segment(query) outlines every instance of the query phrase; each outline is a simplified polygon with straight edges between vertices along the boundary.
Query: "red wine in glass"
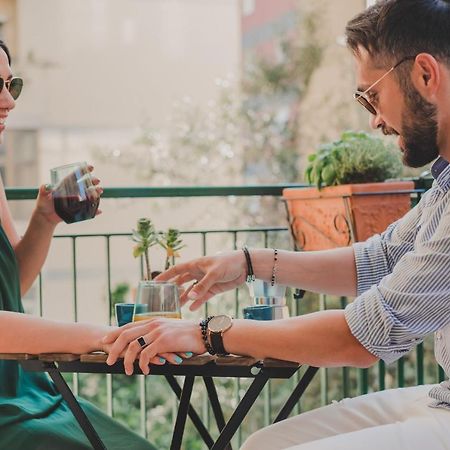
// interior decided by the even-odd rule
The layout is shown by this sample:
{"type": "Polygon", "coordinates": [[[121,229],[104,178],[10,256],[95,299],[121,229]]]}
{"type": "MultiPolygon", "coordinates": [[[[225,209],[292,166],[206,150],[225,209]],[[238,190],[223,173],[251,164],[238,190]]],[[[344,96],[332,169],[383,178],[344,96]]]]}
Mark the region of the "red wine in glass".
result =
{"type": "Polygon", "coordinates": [[[63,219],[65,223],[73,223],[94,218],[99,205],[99,197],[95,198],[90,198],[88,197],[81,201],[79,196],[54,196],[53,198],[55,210],[59,217],[63,219]]]}
{"type": "Polygon", "coordinates": [[[95,217],[99,205],[100,197],[95,187],[92,182],[92,178],[87,165],[84,161],[83,163],[76,163],[58,167],[51,170],[51,177],[54,188],[52,193],[55,211],[66,223],[72,223],[90,219],[95,217]]]}

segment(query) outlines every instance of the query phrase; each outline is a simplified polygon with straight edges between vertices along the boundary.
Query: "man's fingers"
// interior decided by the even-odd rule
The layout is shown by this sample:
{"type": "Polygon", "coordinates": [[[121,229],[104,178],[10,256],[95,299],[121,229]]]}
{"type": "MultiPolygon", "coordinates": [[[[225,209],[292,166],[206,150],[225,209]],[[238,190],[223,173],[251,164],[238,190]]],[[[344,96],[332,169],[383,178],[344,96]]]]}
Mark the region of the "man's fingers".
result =
{"type": "Polygon", "coordinates": [[[154,281],[168,281],[184,272],[184,269],[181,267],[185,265],[186,264],[180,264],[170,268],[156,277],[154,281]]]}
{"type": "Polygon", "coordinates": [[[215,270],[211,270],[210,272],[206,273],[204,277],[191,289],[187,296],[191,300],[196,300],[204,297],[210,289],[216,282],[216,275],[215,270]]]}

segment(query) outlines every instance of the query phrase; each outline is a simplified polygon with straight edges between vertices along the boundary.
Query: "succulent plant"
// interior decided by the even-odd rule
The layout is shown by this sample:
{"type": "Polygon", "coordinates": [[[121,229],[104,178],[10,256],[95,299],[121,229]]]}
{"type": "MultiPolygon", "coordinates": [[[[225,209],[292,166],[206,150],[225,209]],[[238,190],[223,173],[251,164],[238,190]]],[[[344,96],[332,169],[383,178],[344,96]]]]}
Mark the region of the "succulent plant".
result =
{"type": "Polygon", "coordinates": [[[160,233],[158,240],[159,243],[166,251],[165,271],[169,268],[171,264],[174,265],[176,257],[180,257],[178,251],[186,245],[183,245],[179,230],[175,229],[169,228],[166,233],[160,233]]]}
{"type": "Polygon", "coordinates": [[[145,266],[145,280],[152,280],[152,274],[150,266],[149,253],[149,248],[153,246],[158,243],[157,234],[155,230],[154,226],[151,220],[147,218],[140,218],[137,223],[137,228],[135,231],[133,228],[131,238],[136,244],[133,250],[133,256],[135,257],[144,256],[145,266]]]}

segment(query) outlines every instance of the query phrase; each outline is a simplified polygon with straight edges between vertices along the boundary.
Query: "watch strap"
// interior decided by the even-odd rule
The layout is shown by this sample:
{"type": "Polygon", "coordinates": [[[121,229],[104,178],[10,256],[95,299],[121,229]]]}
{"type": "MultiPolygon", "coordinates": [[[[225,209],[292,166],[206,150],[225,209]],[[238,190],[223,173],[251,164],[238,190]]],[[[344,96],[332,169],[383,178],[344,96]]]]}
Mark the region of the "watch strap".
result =
{"type": "Polygon", "coordinates": [[[215,354],[216,354],[220,356],[224,356],[229,354],[230,353],[225,350],[223,343],[223,339],[222,332],[211,332],[210,330],[210,340],[211,346],[215,354]]]}

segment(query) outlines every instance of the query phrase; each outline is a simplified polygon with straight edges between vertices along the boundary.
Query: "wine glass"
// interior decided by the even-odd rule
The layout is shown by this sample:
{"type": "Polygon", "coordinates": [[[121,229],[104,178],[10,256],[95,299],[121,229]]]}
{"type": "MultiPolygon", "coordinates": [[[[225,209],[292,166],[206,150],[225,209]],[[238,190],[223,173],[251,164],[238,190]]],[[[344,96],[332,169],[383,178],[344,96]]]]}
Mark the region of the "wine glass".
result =
{"type": "Polygon", "coordinates": [[[52,194],[55,211],[62,220],[67,223],[72,223],[90,219],[95,217],[99,204],[100,196],[93,184],[92,177],[86,162],[78,162],[53,168],[50,172],[52,187],[52,194]]]}
{"type": "Polygon", "coordinates": [[[143,320],[147,320],[159,317],[181,319],[178,286],[174,283],[169,282],[147,281],[140,281],[137,294],[136,302],[136,306],[133,318],[134,322],[143,320]]]}

